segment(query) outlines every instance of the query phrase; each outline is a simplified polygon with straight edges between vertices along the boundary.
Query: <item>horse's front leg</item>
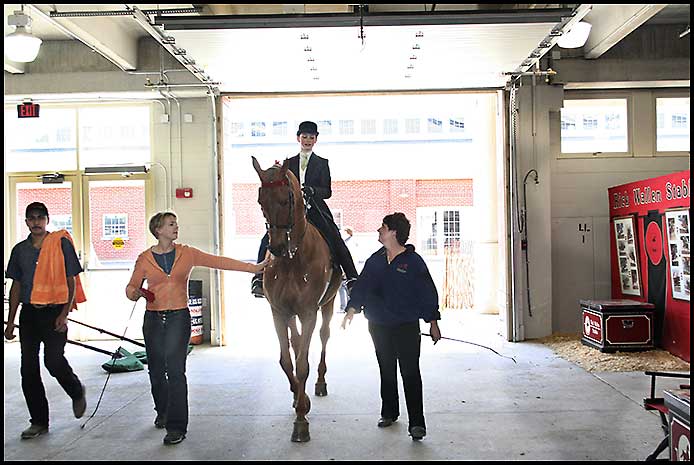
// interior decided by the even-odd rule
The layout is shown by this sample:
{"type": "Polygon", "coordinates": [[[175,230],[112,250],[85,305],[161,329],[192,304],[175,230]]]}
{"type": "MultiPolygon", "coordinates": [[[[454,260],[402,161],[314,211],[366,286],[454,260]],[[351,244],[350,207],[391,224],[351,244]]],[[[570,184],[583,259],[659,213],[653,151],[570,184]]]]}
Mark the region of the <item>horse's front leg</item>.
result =
{"type": "Polygon", "coordinates": [[[317,312],[311,312],[311,315],[301,321],[302,327],[299,352],[296,359],[297,383],[297,393],[296,416],[293,433],[291,439],[294,442],[306,442],[310,440],[309,425],[306,416],[310,410],[311,405],[309,396],[305,393],[305,387],[309,372],[309,363],[308,358],[310,345],[312,334],[316,324],[317,312]]]}
{"type": "Polygon", "coordinates": [[[315,386],[315,396],[327,396],[327,384],[325,380],[325,375],[327,371],[326,356],[326,349],[328,340],[330,336],[330,323],[333,313],[333,307],[334,299],[331,299],[330,301],[321,307],[322,315],[322,322],[320,330],[320,337],[322,345],[321,357],[318,369],[318,377],[315,386]]]}
{"type": "Polygon", "coordinates": [[[292,315],[289,319],[287,324],[290,332],[290,336],[291,346],[294,352],[295,358],[297,358],[300,344],[300,336],[297,325],[297,317],[292,315]]]}
{"type": "Polygon", "coordinates": [[[287,321],[273,312],[273,319],[280,346],[280,360],[279,362],[288,379],[290,385],[290,389],[293,394],[294,402],[293,408],[296,406],[297,392],[297,385],[298,383],[294,371],[291,356],[289,349],[289,343],[287,321]]]}

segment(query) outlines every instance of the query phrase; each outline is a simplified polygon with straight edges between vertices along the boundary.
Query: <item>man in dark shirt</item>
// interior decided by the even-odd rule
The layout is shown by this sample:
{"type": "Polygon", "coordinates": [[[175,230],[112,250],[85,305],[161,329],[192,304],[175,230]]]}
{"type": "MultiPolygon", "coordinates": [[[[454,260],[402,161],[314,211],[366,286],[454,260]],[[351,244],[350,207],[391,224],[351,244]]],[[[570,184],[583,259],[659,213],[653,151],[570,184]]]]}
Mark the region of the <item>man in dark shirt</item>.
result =
{"type": "Polygon", "coordinates": [[[74,248],[69,239],[63,237],[60,242],[64,260],[68,293],[68,302],[58,302],[44,305],[32,304],[31,299],[35,273],[44,240],[49,234],[46,228],[49,221],[48,211],[44,203],[34,202],[27,206],[25,215],[30,234],[27,239],[17,244],[12,250],[5,277],[13,279],[9,297],[9,316],[4,335],[7,340],[14,339],[15,317],[21,301],[22,307],[19,320],[20,324],[21,366],[22,388],[31,418],[31,426],[22,432],[21,439],[31,439],[48,432],[49,420],[49,408],[40,372],[39,357],[40,343],[44,343],[44,363],[49,372],[71,398],[73,403],[73,412],[76,418],[82,417],[86,409],[86,399],[84,387],[64,356],[64,348],[67,341],[67,317],[75,298],[75,276],[83,271],[79,262],[74,248]]]}

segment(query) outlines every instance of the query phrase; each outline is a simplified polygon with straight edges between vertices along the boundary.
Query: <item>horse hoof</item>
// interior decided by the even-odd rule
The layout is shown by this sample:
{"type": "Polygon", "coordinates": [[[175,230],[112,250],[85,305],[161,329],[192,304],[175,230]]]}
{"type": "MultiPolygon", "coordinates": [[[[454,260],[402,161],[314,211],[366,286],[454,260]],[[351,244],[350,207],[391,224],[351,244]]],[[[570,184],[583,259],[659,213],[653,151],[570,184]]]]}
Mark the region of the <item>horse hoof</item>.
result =
{"type": "Polygon", "coordinates": [[[291,438],[291,442],[306,442],[310,441],[309,427],[308,422],[294,422],[294,429],[291,438]]]}
{"type": "Polygon", "coordinates": [[[315,395],[321,397],[326,396],[328,395],[327,388],[327,383],[316,383],[315,388],[315,395]]]}

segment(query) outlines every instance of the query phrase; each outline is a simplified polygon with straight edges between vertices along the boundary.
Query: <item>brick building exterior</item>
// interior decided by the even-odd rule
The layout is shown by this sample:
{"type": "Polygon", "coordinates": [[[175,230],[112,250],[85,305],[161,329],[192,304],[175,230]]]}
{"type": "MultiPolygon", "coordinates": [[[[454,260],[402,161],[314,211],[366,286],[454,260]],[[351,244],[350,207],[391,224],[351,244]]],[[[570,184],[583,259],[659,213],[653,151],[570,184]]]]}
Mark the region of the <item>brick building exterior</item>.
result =
{"type": "MultiPolygon", "coordinates": [[[[91,244],[93,245],[93,251],[100,262],[119,261],[134,261],[146,246],[146,234],[149,234],[147,224],[144,186],[107,186],[105,187],[91,187],[89,195],[90,209],[91,244]],[[116,214],[127,214],[127,235],[118,235],[124,242],[123,249],[116,249],[113,245],[113,237],[104,237],[104,215],[113,215],[116,214]]],[[[55,218],[61,215],[72,216],[72,209],[71,188],[58,188],[19,189],[17,195],[18,208],[17,212],[18,216],[23,216],[27,204],[36,201],[42,202],[47,205],[50,217],[55,218]]]]}
{"type": "MultiPolygon", "coordinates": [[[[376,231],[384,215],[398,211],[404,213],[413,222],[409,242],[417,243],[417,208],[445,206],[473,207],[473,179],[445,180],[428,180],[396,179],[383,180],[333,181],[333,195],[327,202],[332,211],[341,213],[342,225],[350,225],[355,233],[376,231]]],[[[144,187],[124,186],[107,186],[103,187],[91,187],[89,192],[91,240],[93,251],[100,262],[119,261],[133,261],[141,251],[145,249],[148,231],[145,203],[136,199],[144,199],[144,187]],[[113,237],[104,236],[104,215],[127,214],[127,234],[117,236],[124,240],[124,248],[116,249],[113,245],[113,237]]],[[[258,183],[234,183],[232,190],[233,205],[236,221],[235,235],[261,237],[265,230],[265,222],[257,202],[258,183]]],[[[22,215],[26,205],[33,201],[40,201],[48,205],[51,218],[60,215],[71,215],[71,188],[50,188],[45,189],[22,189],[18,191],[18,214],[22,215]]]]}
{"type": "MultiPolygon", "coordinates": [[[[447,180],[426,180],[397,179],[387,180],[333,181],[332,186],[333,195],[327,202],[332,211],[342,211],[342,225],[349,225],[357,232],[374,232],[380,225],[384,215],[397,211],[403,212],[413,224],[409,242],[416,243],[416,220],[418,207],[454,206],[465,207],[473,206],[473,179],[447,180]]],[[[252,235],[261,237],[265,230],[264,219],[257,202],[258,183],[234,183],[232,190],[233,201],[236,220],[236,235],[252,235]]]]}

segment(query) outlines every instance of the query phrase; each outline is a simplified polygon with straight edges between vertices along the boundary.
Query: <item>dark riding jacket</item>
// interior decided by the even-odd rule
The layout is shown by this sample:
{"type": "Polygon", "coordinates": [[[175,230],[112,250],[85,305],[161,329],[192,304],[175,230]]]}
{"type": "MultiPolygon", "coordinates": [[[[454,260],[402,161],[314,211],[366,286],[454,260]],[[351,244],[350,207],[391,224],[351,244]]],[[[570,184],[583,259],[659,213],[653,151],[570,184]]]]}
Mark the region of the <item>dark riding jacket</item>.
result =
{"type": "MultiPolygon", "coordinates": [[[[314,151],[309,159],[302,184],[314,188],[316,193],[309,199],[309,207],[307,213],[307,219],[319,229],[326,239],[333,253],[348,279],[353,279],[358,275],[350,253],[340,235],[332,214],[325,201],[332,196],[330,171],[328,160],[318,156],[314,151]]],[[[299,154],[288,159],[288,167],[299,180],[299,169],[300,155],[299,154]]]]}
{"type": "MultiPolygon", "coordinates": [[[[334,223],[333,217],[325,201],[332,196],[331,183],[331,177],[329,165],[327,159],[320,157],[314,152],[310,157],[304,177],[301,181],[303,185],[310,186],[315,189],[315,193],[310,204],[311,206],[307,213],[308,220],[315,224],[322,223],[323,220],[318,212],[313,209],[318,209],[327,218],[334,223]]],[[[298,153],[297,155],[288,159],[289,164],[289,168],[299,180],[299,165],[300,157],[298,153]]]]}

